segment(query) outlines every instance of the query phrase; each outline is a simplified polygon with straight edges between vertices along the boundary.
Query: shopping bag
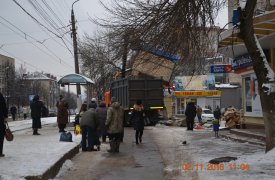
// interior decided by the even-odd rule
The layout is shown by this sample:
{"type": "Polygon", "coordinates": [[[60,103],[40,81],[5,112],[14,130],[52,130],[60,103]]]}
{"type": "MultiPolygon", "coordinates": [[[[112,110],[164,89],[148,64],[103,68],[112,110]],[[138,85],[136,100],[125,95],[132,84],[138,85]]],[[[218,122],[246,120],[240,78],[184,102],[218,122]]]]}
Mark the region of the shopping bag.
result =
{"type": "Polygon", "coordinates": [[[77,135],[81,133],[81,130],[80,125],[77,124],[75,127],[74,132],[75,135],[77,135]]]}
{"type": "Polygon", "coordinates": [[[62,132],[60,136],[60,141],[67,142],[72,142],[72,134],[69,132],[62,132]]]}
{"type": "Polygon", "coordinates": [[[14,136],[13,136],[12,132],[9,127],[7,122],[6,124],[5,137],[7,141],[13,141],[14,136]]]}

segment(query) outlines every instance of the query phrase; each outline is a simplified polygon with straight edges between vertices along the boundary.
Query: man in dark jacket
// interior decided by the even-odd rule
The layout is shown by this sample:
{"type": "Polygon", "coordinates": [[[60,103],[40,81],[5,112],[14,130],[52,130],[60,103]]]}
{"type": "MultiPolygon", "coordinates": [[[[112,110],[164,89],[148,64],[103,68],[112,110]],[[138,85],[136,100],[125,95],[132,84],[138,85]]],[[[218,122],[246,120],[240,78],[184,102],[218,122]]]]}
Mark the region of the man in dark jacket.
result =
{"type": "Polygon", "coordinates": [[[42,128],[41,127],[41,119],[42,109],[44,105],[43,104],[40,100],[39,102],[39,96],[37,95],[35,95],[33,99],[33,101],[30,106],[31,110],[32,124],[33,131],[33,135],[41,135],[38,133],[38,129],[42,128]]]}
{"type": "Polygon", "coordinates": [[[10,107],[10,113],[12,114],[12,118],[14,122],[16,118],[17,109],[15,105],[12,105],[11,109],[10,107]]]}
{"type": "Polygon", "coordinates": [[[193,130],[194,123],[194,119],[196,116],[196,107],[193,102],[189,102],[187,105],[185,113],[186,117],[187,130],[193,130]]]}
{"type": "Polygon", "coordinates": [[[5,123],[5,119],[8,118],[8,111],[7,109],[5,100],[1,92],[0,95],[0,158],[6,155],[3,154],[3,147],[5,131],[6,127],[5,123]]]}
{"type": "Polygon", "coordinates": [[[95,108],[96,108],[94,104],[89,104],[89,109],[82,114],[80,121],[80,125],[82,133],[82,151],[94,151],[97,149],[94,149],[94,145],[96,145],[97,131],[99,122],[97,117],[95,108]],[[86,144],[86,143],[88,139],[88,148],[86,144]]]}

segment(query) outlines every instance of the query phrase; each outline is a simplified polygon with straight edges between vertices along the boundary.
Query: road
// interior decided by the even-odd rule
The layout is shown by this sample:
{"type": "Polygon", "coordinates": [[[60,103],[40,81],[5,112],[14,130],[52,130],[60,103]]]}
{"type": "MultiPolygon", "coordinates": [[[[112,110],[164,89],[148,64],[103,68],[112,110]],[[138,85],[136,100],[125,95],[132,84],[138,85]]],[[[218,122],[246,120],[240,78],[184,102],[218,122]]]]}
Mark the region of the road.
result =
{"type": "MultiPolygon", "coordinates": [[[[125,128],[125,138],[124,142],[121,146],[121,153],[113,155],[107,153],[108,144],[103,144],[101,152],[81,152],[74,158],[69,163],[68,167],[62,169],[55,180],[76,179],[110,179],[114,180],[135,179],[150,179],[192,180],[233,179],[241,180],[252,179],[274,179],[275,173],[270,167],[270,163],[260,165],[252,164],[248,164],[251,168],[248,170],[235,169],[230,168],[230,163],[222,163],[223,169],[211,169],[209,165],[209,161],[215,158],[228,156],[240,158],[240,157],[253,155],[264,151],[264,147],[243,143],[235,142],[221,138],[215,138],[212,130],[196,131],[186,131],[186,128],[178,127],[171,127],[160,125],[153,127],[145,127],[144,138],[142,145],[136,145],[134,141],[134,131],[130,128],[125,128]],[[188,143],[182,144],[183,140],[188,143]]],[[[246,163],[236,161],[231,163],[246,163]]]]}
{"type": "Polygon", "coordinates": [[[65,180],[73,180],[77,179],[86,180],[96,180],[100,179],[109,180],[114,180],[129,179],[133,180],[148,179],[156,179],[160,180],[165,179],[164,177],[163,170],[164,166],[160,155],[156,145],[150,137],[151,135],[149,128],[145,130],[142,144],[136,145],[134,139],[134,130],[131,128],[125,128],[124,142],[121,145],[120,149],[120,153],[116,154],[111,154],[107,152],[109,145],[107,144],[101,144],[101,151],[97,152],[81,152],[72,159],[72,163],[71,167],[61,171],[59,175],[54,179],[65,180]]]}

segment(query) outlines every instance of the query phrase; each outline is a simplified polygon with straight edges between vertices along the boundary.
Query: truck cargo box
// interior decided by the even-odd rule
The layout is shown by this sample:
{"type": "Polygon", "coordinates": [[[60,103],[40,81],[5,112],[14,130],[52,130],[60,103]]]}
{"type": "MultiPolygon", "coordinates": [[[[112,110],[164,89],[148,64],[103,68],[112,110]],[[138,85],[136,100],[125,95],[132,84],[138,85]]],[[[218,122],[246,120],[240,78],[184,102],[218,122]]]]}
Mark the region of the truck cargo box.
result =
{"type": "Polygon", "coordinates": [[[112,82],[110,88],[111,97],[115,96],[125,110],[128,110],[133,107],[133,106],[138,99],[142,100],[142,103],[145,109],[145,110],[152,109],[160,109],[164,108],[163,96],[162,79],[135,79],[125,78],[112,82]]]}

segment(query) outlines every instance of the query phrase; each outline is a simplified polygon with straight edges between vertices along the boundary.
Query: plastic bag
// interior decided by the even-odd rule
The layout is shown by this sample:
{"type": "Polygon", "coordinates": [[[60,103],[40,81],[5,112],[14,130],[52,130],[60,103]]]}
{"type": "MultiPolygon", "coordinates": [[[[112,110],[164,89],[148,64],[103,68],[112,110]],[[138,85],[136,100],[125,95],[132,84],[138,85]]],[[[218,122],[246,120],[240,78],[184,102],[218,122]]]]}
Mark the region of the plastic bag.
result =
{"type": "Polygon", "coordinates": [[[81,134],[81,130],[80,125],[76,125],[74,131],[75,136],[76,135],[81,134]]]}
{"type": "Polygon", "coordinates": [[[72,134],[69,132],[62,132],[60,136],[60,141],[68,142],[72,142],[72,134]]]}

